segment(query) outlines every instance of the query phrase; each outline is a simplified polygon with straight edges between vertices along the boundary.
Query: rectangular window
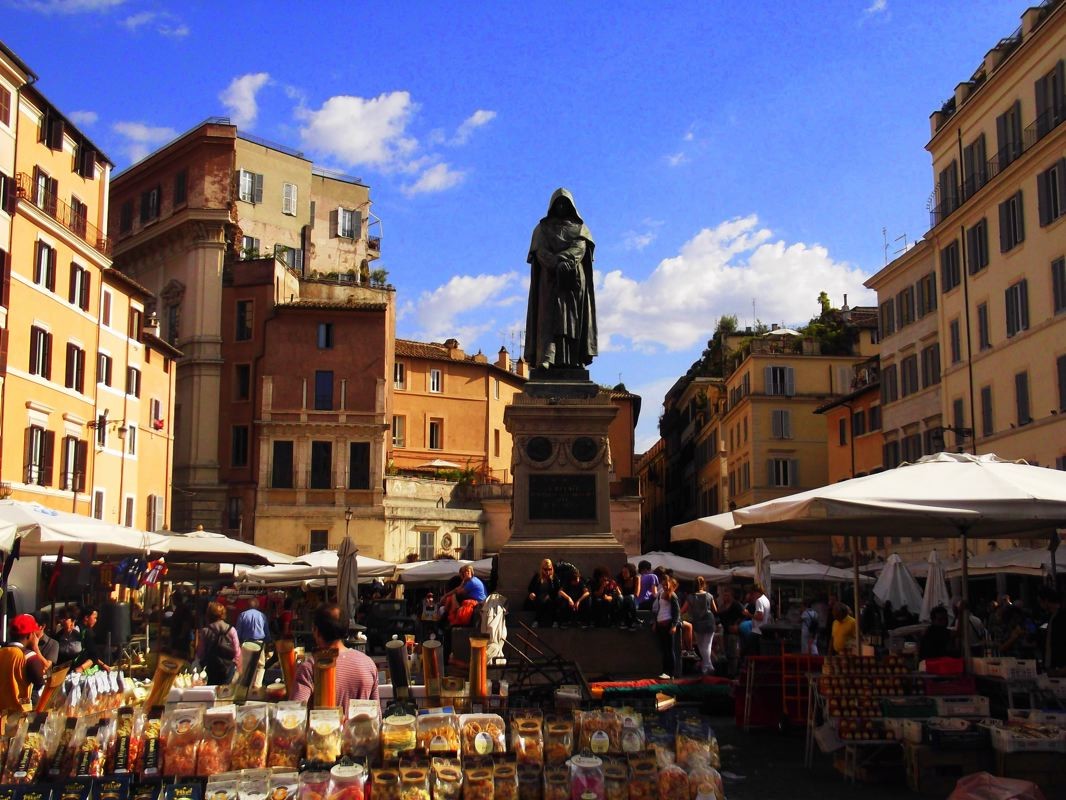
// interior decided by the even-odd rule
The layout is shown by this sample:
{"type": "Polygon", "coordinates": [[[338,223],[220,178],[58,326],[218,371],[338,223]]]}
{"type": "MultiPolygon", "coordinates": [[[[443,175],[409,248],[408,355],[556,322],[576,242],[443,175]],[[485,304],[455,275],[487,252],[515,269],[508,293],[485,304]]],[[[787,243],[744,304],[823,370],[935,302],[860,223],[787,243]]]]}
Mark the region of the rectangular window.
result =
{"type": "Polygon", "coordinates": [[[104,516],[105,493],[101,490],[94,490],[93,497],[92,512],[93,518],[102,520],[104,516]]]}
{"type": "Polygon", "coordinates": [[[125,234],[130,233],[133,228],[133,200],[128,200],[120,206],[120,233],[125,234]]]}
{"type": "Polygon", "coordinates": [[[1039,217],[1041,227],[1049,225],[1063,215],[1066,211],[1066,159],[1060,159],[1054,165],[1037,176],[1039,217]]]}
{"type": "Polygon", "coordinates": [[[315,372],[315,393],[314,410],[332,410],[334,406],[333,404],[334,394],[334,375],[333,371],[327,371],[319,370],[315,372]]]}
{"type": "Polygon", "coordinates": [[[961,398],[957,398],[952,401],[952,426],[959,429],[966,427],[965,422],[964,403],[961,398]]]}
{"type": "Polygon", "coordinates": [[[11,119],[12,97],[11,93],[7,88],[0,86],[0,122],[5,126],[11,127],[11,119]]]}
{"type": "Polygon", "coordinates": [[[773,366],[764,367],[764,377],[767,395],[778,395],[791,396],[795,395],[794,376],[794,371],[793,367],[773,366]]]}
{"type": "Polygon", "coordinates": [[[50,486],[52,482],[52,474],[54,458],[54,432],[48,431],[38,426],[31,426],[26,429],[25,483],[35,485],[50,486]]]}
{"type": "Polygon", "coordinates": [[[60,489],[67,491],[84,491],[84,464],[79,470],[78,459],[78,451],[80,443],[76,437],[66,436],[62,441],[60,489]]]}
{"type": "Polygon", "coordinates": [[[1005,295],[1006,319],[1007,336],[1011,337],[1020,332],[1029,328],[1027,280],[1023,279],[1007,288],[1005,295]]]}
{"type": "Polygon", "coordinates": [[[111,292],[105,290],[102,292],[101,309],[101,322],[104,326],[109,327],[111,326],[111,311],[112,297],[111,292]]]}
{"type": "Polygon", "coordinates": [[[260,238],[245,235],[242,237],[240,258],[243,260],[254,260],[260,257],[260,238]]]}
{"type": "Polygon", "coordinates": [[[494,457],[499,458],[501,449],[501,433],[499,429],[494,429],[493,434],[493,451],[494,457]]]}
{"type": "Polygon", "coordinates": [[[1040,139],[1061,123],[1066,115],[1066,62],[1059,60],[1053,69],[1035,82],[1036,117],[1037,135],[1040,139]]]}
{"type": "Polygon", "coordinates": [[[911,355],[902,359],[900,366],[900,396],[905,397],[918,391],[919,387],[919,378],[918,359],[917,355],[911,355]]]}
{"type": "Polygon", "coordinates": [[[29,373],[50,380],[51,378],[51,362],[52,334],[37,326],[32,326],[30,335],[29,373]]]}
{"type": "Polygon", "coordinates": [[[940,259],[942,292],[947,293],[959,285],[961,281],[959,246],[957,239],[941,250],[940,259]]]}
{"type": "Polygon", "coordinates": [[[320,529],[312,529],[309,534],[309,541],[308,552],[316,552],[328,549],[328,530],[320,529]]]}
{"type": "Polygon", "coordinates": [[[70,205],[70,217],[69,226],[74,232],[83,238],[86,236],[88,210],[86,205],[79,198],[71,196],[70,205]]]}
{"type": "Polygon", "coordinates": [[[1066,355],[1057,357],[1056,361],[1058,390],[1058,411],[1066,411],[1066,355]]]}
{"type": "Polygon", "coordinates": [[[987,303],[982,303],[977,306],[977,315],[978,337],[979,350],[983,351],[991,348],[990,324],[987,303]]]}
{"type": "Polygon", "coordinates": [[[228,497],[226,507],[226,527],[230,530],[239,530],[241,526],[242,510],[242,498],[238,497],[228,497]]]}
{"type": "Polygon", "coordinates": [[[798,463],[796,459],[789,459],[775,458],[769,460],[768,479],[770,487],[794,487],[799,485],[798,478],[798,463]]]}
{"type": "Polygon", "coordinates": [[[112,384],[112,377],[113,361],[111,357],[103,353],[99,353],[97,367],[97,379],[99,383],[110,387],[112,384]]]}
{"type": "Polygon", "coordinates": [[[96,442],[97,448],[102,449],[107,447],[108,433],[108,420],[106,414],[97,415],[95,426],[96,434],[96,442]]]}
{"type": "Polygon", "coordinates": [[[156,219],[160,216],[161,196],[161,187],[157,186],[142,193],[140,199],[140,220],[142,224],[156,219]]]}
{"type": "Polygon", "coordinates": [[[474,533],[460,532],[456,534],[456,549],[460,551],[459,555],[463,559],[472,560],[474,556],[474,533]]]}
{"type": "Polygon", "coordinates": [[[997,118],[997,159],[1000,172],[1022,154],[1022,130],[1021,103],[1017,99],[1006,112],[997,118]]]}
{"type": "Polygon", "coordinates": [[[869,408],[868,419],[868,429],[871,431],[876,431],[881,429],[881,407],[878,405],[874,405],[869,408]]]}
{"type": "Polygon", "coordinates": [[[493,393],[495,401],[500,399],[500,378],[493,378],[493,393]]]}
{"type": "Polygon", "coordinates": [[[293,459],[294,445],[293,441],[274,440],[272,444],[271,483],[271,488],[281,488],[290,489],[294,487],[293,470],[293,459]]]}
{"type": "Polygon", "coordinates": [[[787,439],[791,438],[791,427],[790,410],[784,409],[775,409],[771,411],[771,420],[772,424],[771,431],[772,438],[781,439],[787,439]]]}
{"type": "Polygon", "coordinates": [[[231,437],[231,467],[245,467],[248,465],[249,453],[249,427],[245,425],[232,426],[231,437]]]}
{"type": "Polygon", "coordinates": [[[343,238],[357,238],[361,232],[361,217],[358,210],[352,209],[338,208],[335,213],[337,222],[336,227],[336,236],[343,238]]]}
{"type": "Polygon", "coordinates": [[[936,275],[935,271],[929,273],[920,279],[917,284],[917,316],[920,318],[935,311],[937,306],[936,275]]]}
{"type": "Polygon", "coordinates": [[[888,299],[880,304],[880,337],[882,340],[886,337],[892,335],[895,331],[896,326],[895,307],[894,299],[888,299]]]}
{"type": "Polygon", "coordinates": [[[175,174],[173,192],[173,206],[177,207],[186,203],[187,199],[187,169],[184,169],[175,174]]]}
{"type": "Polygon", "coordinates": [[[238,401],[250,400],[251,364],[235,364],[234,399],[238,401]]]}
{"type": "Polygon", "coordinates": [[[90,285],[91,281],[90,272],[76,264],[72,263],[70,267],[70,274],[68,292],[68,301],[84,311],[88,311],[89,307],[90,285]]]}
{"type": "Polygon", "coordinates": [[[166,341],[170,344],[176,346],[180,336],[180,306],[176,303],[167,304],[165,311],[166,323],[166,341]]]}
{"type": "Polygon", "coordinates": [[[333,488],[332,473],[332,443],[328,441],[311,441],[311,468],[308,488],[315,489],[329,489],[333,488]]]}
{"type": "Polygon", "coordinates": [[[852,434],[853,438],[866,434],[866,412],[863,410],[857,410],[852,413],[851,418],[852,434]]]}
{"type": "Polygon", "coordinates": [[[960,363],[962,359],[961,348],[961,341],[960,320],[954,319],[949,322],[949,342],[951,363],[954,364],[960,363]]]}
{"type": "Polygon", "coordinates": [[[937,190],[938,196],[938,213],[936,221],[941,221],[959,207],[958,161],[952,160],[948,167],[939,173],[937,190]]]}
{"type": "Polygon", "coordinates": [[[940,383],[941,377],[939,344],[933,344],[923,349],[921,355],[922,383],[922,388],[926,388],[940,383]]]}
{"type": "Polygon", "coordinates": [[[899,292],[897,296],[897,308],[899,320],[899,329],[914,322],[915,318],[915,295],[913,286],[908,286],[899,292]]]}
{"type": "Polygon", "coordinates": [[[1053,311],[1056,315],[1066,310],[1066,258],[1061,257],[1054,260],[1051,265],[1053,296],[1053,311]]]}
{"type": "Polygon", "coordinates": [[[1015,375],[1016,403],[1016,422],[1019,427],[1027,424],[1032,421],[1030,414],[1030,409],[1029,384],[1027,372],[1020,372],[1015,375]]]}
{"type": "Polygon", "coordinates": [[[1025,237],[1023,211],[1022,193],[1020,189],[1018,192],[999,205],[1000,239],[1000,252],[1006,252],[1023,242],[1025,237]]]}
{"type": "Polygon", "coordinates": [[[970,274],[975,274],[986,268],[989,262],[987,220],[983,218],[966,231],[968,270],[970,274]]]}
{"type": "Polygon", "coordinates": [[[901,462],[900,455],[900,444],[897,440],[892,442],[886,442],[883,446],[883,464],[888,469],[893,469],[899,466],[901,462]]]}
{"type": "Polygon", "coordinates": [[[275,259],[283,262],[287,268],[298,273],[302,273],[304,264],[304,252],[302,248],[294,248],[278,244],[275,245],[274,254],[275,259]]]}
{"type": "Polygon", "coordinates": [[[902,457],[904,461],[917,461],[923,454],[923,443],[921,434],[917,433],[905,436],[902,441],[902,457]]]}
{"type": "Polygon", "coordinates": [[[992,386],[983,386],[980,391],[982,428],[981,435],[986,437],[994,434],[994,421],[992,401],[992,386]]]}
{"type": "Polygon", "coordinates": [[[164,421],[162,411],[162,403],[160,399],[153,397],[150,401],[150,419],[153,430],[162,430],[164,426],[164,421]]]}
{"type": "Polygon", "coordinates": [[[963,149],[963,167],[965,176],[963,194],[964,199],[969,198],[987,182],[988,175],[985,136],[983,133],[963,149]]]}
{"type": "Polygon", "coordinates": [[[443,449],[443,420],[439,419],[430,419],[428,433],[428,448],[434,450],[438,450],[443,449]]]}
{"type": "Polygon", "coordinates": [[[847,417],[843,417],[838,420],[838,445],[843,446],[847,444],[847,417]]]}
{"type": "Polygon", "coordinates": [[[322,322],[317,325],[317,345],[318,349],[332,349],[334,345],[334,332],[332,323],[322,322]]]}
{"type": "Polygon", "coordinates": [[[66,347],[66,365],[64,386],[80,393],[84,393],[85,363],[85,351],[74,343],[68,343],[66,347]]]}
{"type": "Polygon", "coordinates": [[[141,391],[141,371],[135,367],[127,367],[126,394],[139,398],[141,391]]]}
{"type": "Polygon", "coordinates": [[[129,339],[135,340],[139,341],[142,334],[143,327],[142,323],[143,313],[139,308],[130,307],[128,314],[128,322],[127,335],[129,339]]]}
{"type": "Polygon", "coordinates": [[[263,198],[263,174],[255,173],[243,169],[239,171],[239,199],[246,202],[254,203],[261,203],[263,198]]]}
{"type": "Polygon", "coordinates": [[[405,434],[406,428],[406,418],[403,416],[398,416],[394,415],[392,421],[392,443],[394,447],[401,448],[406,447],[406,438],[405,434]]]}
{"type": "Polygon", "coordinates": [[[881,403],[884,405],[898,400],[897,365],[891,364],[883,368],[881,378],[881,403]]]}
{"type": "Polygon", "coordinates": [[[406,388],[406,372],[404,362],[394,362],[394,388],[397,389],[402,390],[406,388]]]}
{"type": "Polygon", "coordinates": [[[252,329],[254,310],[253,301],[249,300],[238,300],[236,304],[235,331],[235,339],[238,341],[249,341],[252,337],[252,329]]]}
{"type": "Polygon", "coordinates": [[[37,285],[45,287],[50,291],[55,291],[56,275],[56,250],[43,242],[38,240],[35,262],[34,281],[37,285]]]}
{"type": "Polygon", "coordinates": [[[436,531],[419,531],[419,544],[418,551],[420,560],[429,561],[436,559],[436,531]]]}
{"type": "Polygon", "coordinates": [[[442,393],[442,370],[434,368],[429,370],[429,391],[435,393],[442,393]]]}
{"type": "Polygon", "coordinates": [[[349,442],[349,449],[348,488],[355,490],[370,490],[370,442],[349,442]]]}
{"type": "Polygon", "coordinates": [[[126,436],[127,454],[133,456],[135,456],[137,452],[137,437],[138,429],[132,425],[127,426],[126,436]]]}
{"type": "Polygon", "coordinates": [[[282,212],[287,215],[294,216],[297,214],[297,184],[287,182],[283,184],[282,212]]]}

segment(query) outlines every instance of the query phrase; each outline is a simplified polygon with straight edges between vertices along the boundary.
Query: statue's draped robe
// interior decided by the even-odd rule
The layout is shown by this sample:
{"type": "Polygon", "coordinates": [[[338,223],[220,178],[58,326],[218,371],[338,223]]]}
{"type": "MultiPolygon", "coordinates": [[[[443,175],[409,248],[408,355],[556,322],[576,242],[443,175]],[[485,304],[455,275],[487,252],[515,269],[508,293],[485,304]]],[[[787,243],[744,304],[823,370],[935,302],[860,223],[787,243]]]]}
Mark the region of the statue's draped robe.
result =
{"type": "Polygon", "coordinates": [[[524,358],[531,367],[547,367],[578,368],[587,366],[597,354],[597,335],[592,265],[594,245],[590,232],[578,213],[571,194],[565,189],[559,189],[552,196],[548,215],[542,219],[533,233],[528,258],[531,268],[531,281],[527,314],[524,358]],[[561,219],[550,212],[559,197],[566,201],[566,212],[561,219]]]}

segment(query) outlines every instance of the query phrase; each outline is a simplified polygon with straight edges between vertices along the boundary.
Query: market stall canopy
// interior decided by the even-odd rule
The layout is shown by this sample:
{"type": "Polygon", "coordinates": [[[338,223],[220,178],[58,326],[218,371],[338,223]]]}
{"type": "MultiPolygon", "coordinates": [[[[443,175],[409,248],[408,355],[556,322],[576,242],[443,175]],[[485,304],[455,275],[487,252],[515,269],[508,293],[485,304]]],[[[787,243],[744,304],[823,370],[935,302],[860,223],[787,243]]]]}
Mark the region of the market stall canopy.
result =
{"type": "Polygon", "coordinates": [[[634,563],[641,561],[648,561],[654,569],[660,567],[671,571],[674,577],[685,580],[693,580],[697,577],[702,576],[711,584],[729,580],[732,576],[729,571],[719,569],[696,560],[687,558],[673,553],[658,551],[652,551],[633,559],[634,563]]]}
{"type": "Polygon", "coordinates": [[[927,562],[928,566],[926,581],[919,618],[919,622],[929,622],[931,618],[931,611],[939,606],[949,610],[949,615],[953,616],[951,609],[951,598],[947,588],[943,564],[940,562],[938,553],[935,549],[930,552],[927,562]]]}
{"type": "MultiPolygon", "coordinates": [[[[913,577],[923,579],[927,577],[930,563],[926,560],[905,562],[907,569],[913,577]]],[[[877,561],[865,565],[860,568],[861,573],[869,575],[878,575],[886,567],[886,562],[882,561],[877,561]]],[[[940,561],[941,565],[946,571],[953,569],[960,568],[960,562],[955,559],[947,559],[940,561]]]]}
{"type": "MultiPolygon", "coordinates": [[[[271,584],[298,585],[306,581],[322,578],[330,579],[338,577],[338,551],[328,550],[321,550],[300,557],[299,561],[288,564],[250,569],[245,571],[242,576],[245,581],[267,583],[271,584]]],[[[395,564],[361,555],[357,556],[360,583],[377,578],[391,578],[396,569],[395,564]]]]}
{"type": "Polygon", "coordinates": [[[439,559],[431,561],[410,562],[396,566],[400,581],[406,584],[422,582],[441,582],[446,581],[457,575],[460,567],[467,564],[472,565],[475,576],[481,579],[487,578],[491,575],[492,567],[492,558],[488,558],[477,561],[473,561],[457,559],[439,559]]]}
{"type": "Polygon", "coordinates": [[[462,465],[439,458],[419,465],[415,469],[462,469],[462,465]]]}
{"type": "Polygon", "coordinates": [[[903,533],[912,538],[955,538],[964,532],[968,537],[989,538],[1045,535],[1050,528],[1066,526],[1066,473],[1001,459],[994,455],[939,453],[872,475],[852,479],[754,505],[733,512],[733,518],[742,528],[727,535],[748,538],[773,535],[897,536],[903,533]]]}
{"type": "Polygon", "coordinates": [[[922,609],[922,593],[917,583],[898,554],[891,554],[887,560],[886,564],[873,588],[874,595],[880,603],[891,602],[893,608],[898,610],[904,606],[911,612],[922,609]]]}
{"type": "Polygon", "coordinates": [[[84,546],[95,546],[95,555],[99,557],[141,553],[165,545],[166,535],[145,532],[78,514],[55,510],[36,503],[7,499],[0,501],[0,550],[10,552],[16,539],[21,539],[20,552],[22,556],[56,555],[62,547],[65,557],[77,556],[84,546]]]}
{"type": "MultiPolygon", "coordinates": [[[[999,550],[970,558],[968,566],[970,577],[1003,573],[1019,575],[1043,576],[1051,573],[1051,555],[1048,549],[1017,548],[1013,549],[999,550]]],[[[961,574],[961,569],[956,563],[946,568],[948,577],[954,577],[961,574]]],[[[1056,566],[1058,573],[1066,573],[1066,564],[1060,559],[1056,566]]]]}
{"type": "Polygon", "coordinates": [[[722,547],[725,535],[738,527],[731,511],[715,515],[701,518],[673,526],[670,532],[670,541],[697,540],[718,548],[722,547]]]}
{"type": "MultiPolygon", "coordinates": [[[[793,581],[848,583],[852,582],[854,578],[853,571],[829,566],[813,560],[801,560],[770,562],[771,578],[776,580],[793,581]]],[[[753,566],[733,568],[732,573],[735,577],[754,579],[755,570],[753,566]]],[[[875,580],[868,576],[862,576],[860,580],[867,583],[871,583],[875,580]]]]}
{"type": "Polygon", "coordinates": [[[153,552],[163,555],[169,563],[199,563],[203,564],[218,563],[261,565],[289,564],[294,560],[292,556],[257,546],[219,533],[202,530],[198,530],[187,533],[173,534],[164,537],[165,541],[159,551],[153,546],[153,552]]]}

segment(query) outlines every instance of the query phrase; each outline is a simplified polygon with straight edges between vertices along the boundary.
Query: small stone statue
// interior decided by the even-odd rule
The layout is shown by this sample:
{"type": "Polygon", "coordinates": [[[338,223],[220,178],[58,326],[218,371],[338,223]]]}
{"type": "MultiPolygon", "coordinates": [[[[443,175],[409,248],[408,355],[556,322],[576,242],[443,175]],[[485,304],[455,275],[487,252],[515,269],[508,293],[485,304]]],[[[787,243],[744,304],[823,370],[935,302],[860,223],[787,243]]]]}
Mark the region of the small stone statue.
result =
{"type": "Polygon", "coordinates": [[[597,354],[597,331],[592,267],[594,243],[589,230],[578,213],[571,192],[561,187],[553,193],[547,214],[534,230],[528,256],[531,267],[531,282],[527,313],[524,358],[534,369],[584,369],[597,354]]]}

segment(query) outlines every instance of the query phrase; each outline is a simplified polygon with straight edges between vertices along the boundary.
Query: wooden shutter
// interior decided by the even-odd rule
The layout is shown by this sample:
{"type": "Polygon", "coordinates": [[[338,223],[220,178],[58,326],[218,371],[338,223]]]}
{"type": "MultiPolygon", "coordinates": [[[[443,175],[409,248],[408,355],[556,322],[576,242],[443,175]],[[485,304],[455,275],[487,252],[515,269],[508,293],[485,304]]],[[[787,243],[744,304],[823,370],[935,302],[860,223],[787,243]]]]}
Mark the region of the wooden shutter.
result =
{"type": "Polygon", "coordinates": [[[767,395],[771,395],[776,393],[773,386],[773,374],[772,367],[766,366],[768,367],[764,367],[764,390],[767,395]]]}
{"type": "Polygon", "coordinates": [[[90,303],[91,279],[91,273],[87,270],[83,270],[81,275],[80,286],[79,306],[83,311],[88,311],[90,303]]]}
{"type": "Polygon", "coordinates": [[[1022,189],[1016,193],[1017,223],[1017,240],[1015,244],[1022,243],[1025,239],[1024,217],[1023,194],[1022,189]]]}
{"type": "Polygon", "coordinates": [[[1043,136],[1050,128],[1050,119],[1044,117],[1045,113],[1048,109],[1046,99],[1047,99],[1048,79],[1049,76],[1045,75],[1037,80],[1035,84],[1036,118],[1038,136],[1043,136]]]}
{"type": "Polygon", "coordinates": [[[776,486],[775,478],[774,461],[773,459],[767,459],[767,486],[772,487],[776,486]]]}
{"type": "Polygon", "coordinates": [[[1066,158],[1062,158],[1058,163],[1058,206],[1060,215],[1066,214],[1066,158]]]}
{"type": "Polygon", "coordinates": [[[1011,161],[1015,160],[1021,155],[1022,149],[1021,126],[1021,104],[1020,100],[1016,100],[1012,108],[1013,113],[1011,117],[1012,128],[1011,137],[1011,161]]]}
{"type": "Polygon", "coordinates": [[[257,173],[253,173],[253,203],[262,203],[263,197],[263,181],[264,177],[263,174],[257,173]]]}
{"type": "Polygon", "coordinates": [[[1029,326],[1027,280],[1023,279],[1019,284],[1018,290],[1019,292],[1019,317],[1018,322],[1019,330],[1027,330],[1029,326]]]}
{"type": "Polygon", "coordinates": [[[1066,354],[1057,358],[1058,398],[1058,409],[1062,411],[1066,410],[1066,354]]]}
{"type": "Polygon", "coordinates": [[[1005,201],[999,204],[999,220],[1000,246],[1001,252],[1006,252],[1009,248],[1009,236],[1008,232],[1009,218],[1009,201],[1005,201]]]}
{"type": "Polygon", "coordinates": [[[63,146],[65,128],[64,121],[56,116],[49,118],[48,133],[48,145],[50,149],[57,150],[61,150],[63,146]]]}
{"type": "Polygon", "coordinates": [[[29,358],[29,370],[31,374],[35,374],[36,366],[38,358],[39,343],[41,339],[37,332],[39,329],[31,326],[31,332],[29,358]]]}
{"type": "Polygon", "coordinates": [[[47,181],[45,204],[45,209],[51,216],[55,217],[57,213],[58,193],[58,179],[50,178],[47,181]]]}
{"type": "Polygon", "coordinates": [[[74,388],[76,382],[75,377],[75,352],[76,347],[71,343],[67,343],[66,348],[65,375],[65,381],[64,385],[68,388],[74,388]]]}
{"type": "Polygon", "coordinates": [[[783,438],[782,430],[781,416],[782,412],[778,410],[774,410],[772,413],[772,438],[783,438]]]}
{"type": "Polygon", "coordinates": [[[996,121],[997,135],[997,164],[1000,171],[1009,163],[1010,156],[1007,149],[1008,142],[1007,137],[1007,114],[998,116],[996,121]]]}
{"type": "Polygon", "coordinates": [[[80,268],[72,262],[70,266],[69,275],[69,279],[68,300],[72,305],[79,304],[80,300],[78,289],[78,272],[80,268]]]}
{"type": "Polygon", "coordinates": [[[34,275],[33,279],[35,284],[41,284],[43,280],[42,267],[42,263],[41,259],[43,254],[42,249],[44,245],[40,240],[35,241],[34,260],[34,275]]]}
{"type": "Polygon", "coordinates": [[[26,483],[32,483],[36,482],[32,478],[33,474],[32,445],[34,425],[26,428],[24,432],[24,469],[23,478],[26,483]]]}
{"type": "Polygon", "coordinates": [[[341,209],[338,208],[330,211],[330,218],[329,223],[330,227],[329,234],[329,238],[337,238],[339,235],[339,231],[340,215],[341,209]]]}
{"type": "Polygon", "coordinates": [[[44,350],[43,361],[43,373],[42,377],[49,380],[51,379],[51,363],[52,337],[52,333],[45,333],[43,337],[44,350]]]}
{"type": "Polygon", "coordinates": [[[791,426],[790,422],[791,418],[791,413],[788,409],[781,412],[782,420],[782,438],[791,438],[791,426]]]}
{"type": "Polygon", "coordinates": [[[149,220],[149,192],[142,192],[140,199],[140,220],[143,224],[149,220]]]}
{"type": "Polygon", "coordinates": [[[40,484],[46,486],[51,486],[53,482],[55,439],[55,433],[52,431],[45,431],[41,469],[41,477],[40,484]]]}
{"type": "Polygon", "coordinates": [[[80,440],[75,443],[75,456],[74,467],[75,471],[74,480],[74,490],[80,493],[84,493],[86,484],[86,478],[88,442],[80,440]]]}
{"type": "Polygon", "coordinates": [[[56,275],[57,249],[48,246],[47,288],[54,293],[56,282],[56,275]]]}

